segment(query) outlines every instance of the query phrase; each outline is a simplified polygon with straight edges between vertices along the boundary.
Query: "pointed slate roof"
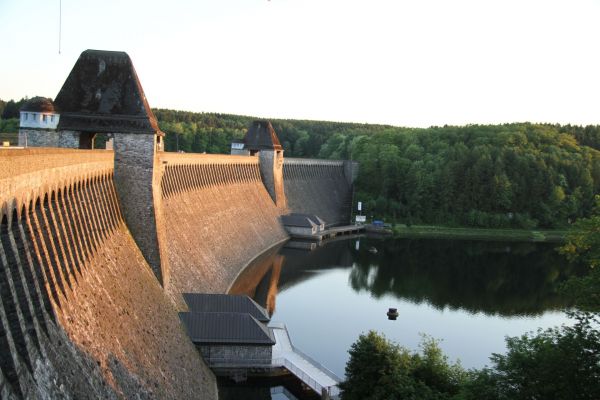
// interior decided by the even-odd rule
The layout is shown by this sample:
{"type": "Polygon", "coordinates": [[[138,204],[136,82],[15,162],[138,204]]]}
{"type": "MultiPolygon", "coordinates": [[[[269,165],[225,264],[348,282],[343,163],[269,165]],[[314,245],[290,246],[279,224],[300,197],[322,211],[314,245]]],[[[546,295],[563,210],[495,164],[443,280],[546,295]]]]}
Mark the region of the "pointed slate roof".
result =
{"type": "Polygon", "coordinates": [[[94,132],[155,133],[160,133],[156,119],[150,108],[130,58],[127,53],[123,52],[92,50],[86,50],[80,56],[53,103],[62,113],[57,129],[94,132]]]}
{"type": "Polygon", "coordinates": [[[269,330],[266,326],[250,315],[245,313],[209,312],[198,313],[192,312],[190,313],[179,313],[180,318],[184,324],[191,340],[197,344],[242,344],[265,345],[273,345],[275,342],[269,330]]]}
{"type": "Polygon", "coordinates": [[[244,138],[244,141],[246,149],[252,151],[267,149],[276,150],[281,150],[282,148],[278,138],[270,122],[265,120],[257,120],[252,123],[244,138]]]}
{"type": "Polygon", "coordinates": [[[201,293],[184,293],[183,298],[191,312],[223,312],[248,313],[261,322],[268,322],[270,318],[266,310],[246,295],[207,294],[201,293]]]}

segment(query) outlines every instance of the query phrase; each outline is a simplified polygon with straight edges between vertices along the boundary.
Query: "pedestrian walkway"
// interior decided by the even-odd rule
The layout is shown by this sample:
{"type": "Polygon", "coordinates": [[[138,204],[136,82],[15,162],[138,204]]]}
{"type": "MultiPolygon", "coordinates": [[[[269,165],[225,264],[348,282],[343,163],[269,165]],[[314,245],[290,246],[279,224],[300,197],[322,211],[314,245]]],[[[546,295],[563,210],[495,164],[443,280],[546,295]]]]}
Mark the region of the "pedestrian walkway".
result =
{"type": "Polygon", "coordinates": [[[329,398],[334,399],[339,398],[339,388],[337,386],[341,379],[323,366],[293,346],[290,339],[288,332],[284,324],[280,323],[273,323],[268,326],[273,334],[276,343],[272,349],[272,365],[284,367],[320,395],[326,394],[329,398]]]}

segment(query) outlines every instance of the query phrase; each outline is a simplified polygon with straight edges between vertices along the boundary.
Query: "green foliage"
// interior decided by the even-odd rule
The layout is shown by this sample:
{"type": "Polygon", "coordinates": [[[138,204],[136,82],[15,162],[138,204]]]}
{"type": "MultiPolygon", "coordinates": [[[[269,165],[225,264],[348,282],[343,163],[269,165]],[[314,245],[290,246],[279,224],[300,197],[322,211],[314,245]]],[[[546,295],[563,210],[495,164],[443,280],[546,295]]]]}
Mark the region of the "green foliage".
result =
{"type": "Polygon", "coordinates": [[[524,399],[583,399],[600,399],[600,333],[596,327],[599,321],[593,314],[578,313],[574,315],[577,321],[574,326],[563,326],[524,335],[520,337],[510,337],[506,339],[508,351],[505,355],[495,354],[491,357],[493,368],[471,371],[470,377],[463,386],[460,399],[524,399]]]}
{"type": "Polygon", "coordinates": [[[596,267],[600,265],[600,196],[596,196],[596,206],[593,214],[590,218],[581,219],[574,224],[573,229],[567,238],[567,243],[561,248],[561,252],[566,255],[572,261],[580,260],[586,262],[592,268],[596,267]]]}
{"type": "Polygon", "coordinates": [[[2,119],[7,119],[20,118],[20,109],[22,106],[29,98],[25,97],[18,101],[10,100],[6,102],[0,100],[1,116],[2,119]]]}
{"type": "Polygon", "coordinates": [[[421,353],[414,353],[397,345],[372,330],[365,335],[361,335],[349,350],[350,358],[346,367],[346,381],[340,384],[343,400],[351,400],[406,399],[448,399],[459,391],[460,385],[466,376],[464,371],[459,364],[450,365],[440,349],[436,341],[424,335],[421,345],[421,353]]]}
{"type": "Polygon", "coordinates": [[[11,119],[0,119],[0,133],[18,133],[19,125],[19,119],[13,118],[11,119]]]}
{"type": "Polygon", "coordinates": [[[589,266],[589,273],[585,276],[577,278],[576,276],[568,280],[563,288],[563,292],[571,297],[580,309],[592,311],[600,311],[600,196],[596,196],[596,206],[593,214],[590,218],[581,219],[574,224],[574,228],[567,237],[567,243],[559,250],[564,254],[573,262],[583,263],[589,266]]]}
{"type": "Polygon", "coordinates": [[[600,152],[579,144],[575,137],[563,132],[554,125],[508,124],[496,126],[476,126],[433,128],[416,130],[398,129],[394,132],[382,132],[365,137],[352,148],[353,158],[361,163],[357,186],[360,192],[355,196],[365,202],[368,215],[386,216],[401,222],[500,228],[514,227],[525,228],[545,227],[550,228],[565,226],[571,221],[589,214],[594,194],[600,189],[600,152]]]}
{"type": "Polygon", "coordinates": [[[201,153],[229,153],[232,139],[243,137],[252,118],[232,116],[221,114],[193,113],[189,112],[157,109],[154,112],[159,122],[160,129],[166,133],[165,146],[166,151],[177,151],[201,153]]]}
{"type": "Polygon", "coordinates": [[[351,347],[349,360],[346,367],[346,381],[340,384],[343,400],[411,399],[496,400],[521,400],[539,399],[552,400],[556,399],[591,400],[600,398],[600,332],[597,327],[600,322],[594,314],[578,312],[571,315],[576,321],[575,325],[557,327],[506,339],[507,354],[494,354],[490,357],[493,366],[465,372],[459,364],[449,364],[435,340],[424,336],[420,353],[411,352],[389,341],[384,337],[372,331],[360,337],[351,347]]]}

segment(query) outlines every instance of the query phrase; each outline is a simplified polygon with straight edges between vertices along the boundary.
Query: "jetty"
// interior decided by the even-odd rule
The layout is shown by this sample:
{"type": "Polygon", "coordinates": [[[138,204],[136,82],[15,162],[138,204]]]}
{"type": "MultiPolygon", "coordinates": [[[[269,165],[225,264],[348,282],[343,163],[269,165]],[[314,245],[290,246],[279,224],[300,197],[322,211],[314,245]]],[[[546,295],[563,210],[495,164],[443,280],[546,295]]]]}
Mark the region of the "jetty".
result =
{"type": "Polygon", "coordinates": [[[269,328],[273,334],[276,343],[273,347],[272,352],[273,356],[272,363],[273,367],[283,367],[293,374],[318,394],[324,399],[338,399],[340,394],[338,385],[342,380],[325,367],[295,347],[292,343],[286,327],[283,323],[272,323],[269,328]]]}

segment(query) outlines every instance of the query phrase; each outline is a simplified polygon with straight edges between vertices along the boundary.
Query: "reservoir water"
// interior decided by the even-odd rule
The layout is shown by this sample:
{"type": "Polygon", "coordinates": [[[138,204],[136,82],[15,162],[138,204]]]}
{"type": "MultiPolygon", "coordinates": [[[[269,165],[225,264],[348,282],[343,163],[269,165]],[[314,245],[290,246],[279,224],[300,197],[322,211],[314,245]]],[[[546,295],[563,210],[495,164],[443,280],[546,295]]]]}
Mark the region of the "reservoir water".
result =
{"type": "Polygon", "coordinates": [[[451,361],[459,360],[465,368],[489,366],[489,355],[505,351],[504,337],[571,322],[562,311],[570,305],[557,293],[558,285],[570,276],[582,272],[555,251],[555,244],[443,240],[376,239],[363,237],[334,241],[310,251],[282,247],[266,253],[246,269],[232,287],[230,293],[248,295],[267,308],[272,315],[272,321],[286,323],[294,345],[343,378],[348,349],[361,333],[375,329],[406,348],[417,350],[423,333],[440,340],[440,346],[451,361]],[[394,321],[388,320],[386,314],[389,307],[397,308],[400,316],[394,321]]]}

